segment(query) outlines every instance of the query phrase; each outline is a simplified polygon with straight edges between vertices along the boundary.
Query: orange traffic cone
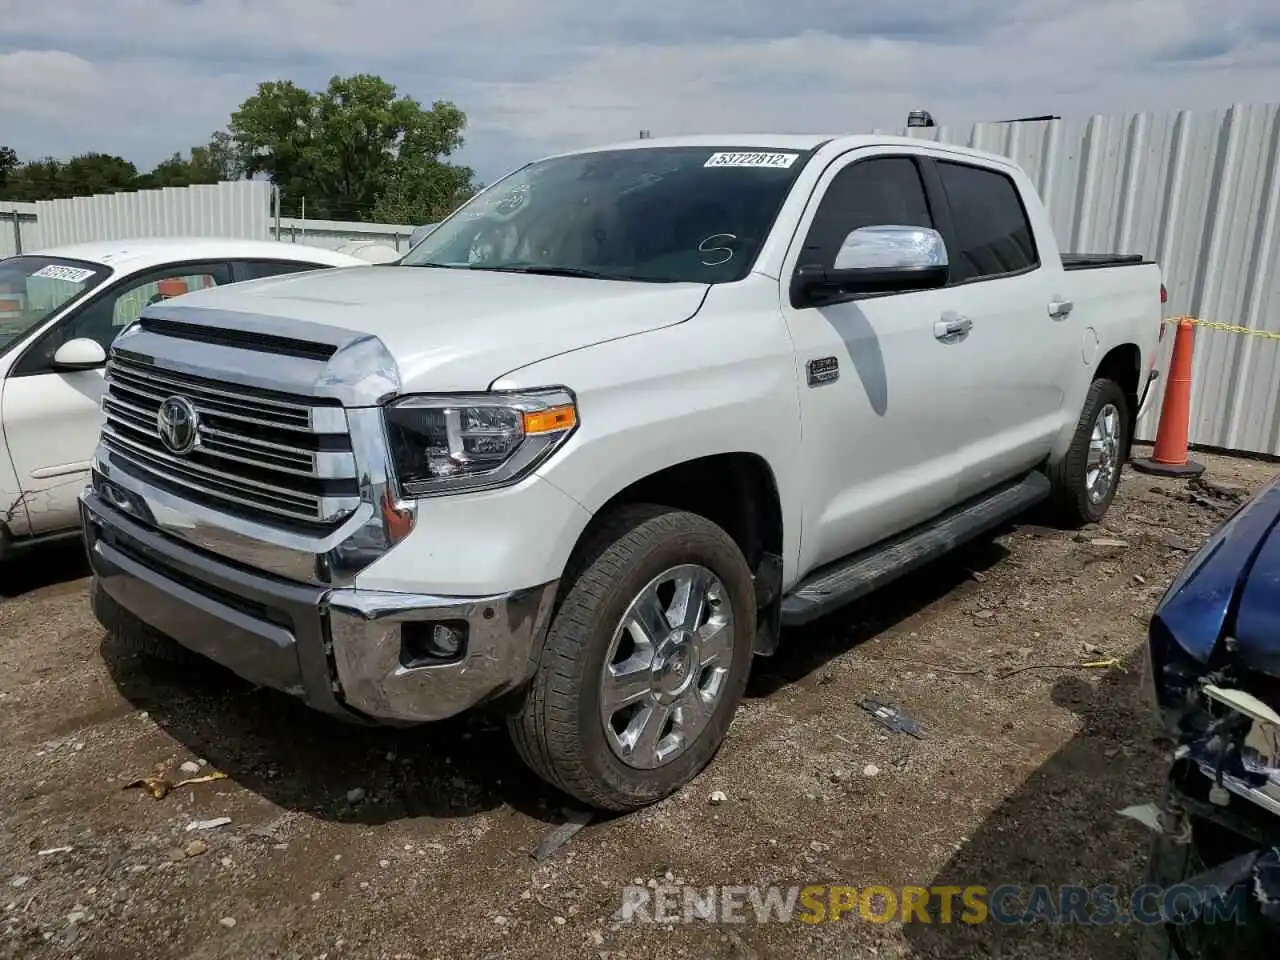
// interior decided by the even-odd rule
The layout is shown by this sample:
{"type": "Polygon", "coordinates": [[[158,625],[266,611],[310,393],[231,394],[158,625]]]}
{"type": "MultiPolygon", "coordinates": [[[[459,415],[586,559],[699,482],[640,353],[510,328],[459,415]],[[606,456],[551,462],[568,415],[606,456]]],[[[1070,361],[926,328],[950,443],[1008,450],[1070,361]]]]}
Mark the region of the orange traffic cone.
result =
{"type": "Polygon", "coordinates": [[[1154,448],[1151,458],[1133,460],[1133,467],[1141,472],[1168,477],[1196,477],[1204,473],[1205,466],[1188,458],[1189,422],[1194,342],[1194,322],[1185,317],[1178,323],[1154,448]]]}

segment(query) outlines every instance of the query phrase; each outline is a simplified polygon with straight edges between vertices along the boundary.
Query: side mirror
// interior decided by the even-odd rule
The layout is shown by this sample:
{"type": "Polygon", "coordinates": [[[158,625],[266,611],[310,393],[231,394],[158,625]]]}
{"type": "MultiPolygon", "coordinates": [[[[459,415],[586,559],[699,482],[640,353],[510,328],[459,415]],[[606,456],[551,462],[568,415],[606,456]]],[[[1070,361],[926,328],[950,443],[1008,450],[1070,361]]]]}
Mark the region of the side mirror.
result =
{"type": "Polygon", "coordinates": [[[51,365],[54,370],[63,372],[95,369],[104,365],[107,359],[105,350],[97,341],[87,338],[76,338],[63,343],[54,354],[51,365]]]}
{"type": "Polygon", "coordinates": [[[895,225],[861,227],[848,234],[836,254],[832,266],[804,265],[798,267],[792,286],[792,301],[795,306],[816,305],[853,294],[893,293],[941,287],[946,284],[949,274],[949,261],[945,242],[939,232],[930,228],[895,225]]]}

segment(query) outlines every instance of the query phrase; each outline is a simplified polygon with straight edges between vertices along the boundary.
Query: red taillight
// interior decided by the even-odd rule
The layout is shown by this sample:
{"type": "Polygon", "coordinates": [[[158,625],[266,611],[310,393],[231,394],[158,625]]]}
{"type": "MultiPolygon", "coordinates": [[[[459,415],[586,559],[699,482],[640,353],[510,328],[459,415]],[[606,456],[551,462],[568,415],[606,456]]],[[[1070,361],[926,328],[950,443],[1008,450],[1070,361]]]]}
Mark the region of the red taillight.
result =
{"type": "Polygon", "coordinates": [[[1164,284],[1162,282],[1160,289],[1160,300],[1161,304],[1166,304],[1168,300],[1168,295],[1167,290],[1164,284]]]}

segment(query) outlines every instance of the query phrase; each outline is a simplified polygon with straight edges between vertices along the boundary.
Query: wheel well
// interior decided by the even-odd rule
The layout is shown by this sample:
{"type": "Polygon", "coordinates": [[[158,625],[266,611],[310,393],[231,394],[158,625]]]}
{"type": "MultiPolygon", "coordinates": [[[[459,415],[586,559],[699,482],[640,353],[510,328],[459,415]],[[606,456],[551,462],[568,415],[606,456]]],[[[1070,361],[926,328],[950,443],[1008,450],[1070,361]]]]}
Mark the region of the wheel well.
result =
{"type": "Polygon", "coordinates": [[[598,513],[602,515],[611,508],[628,503],[651,503],[696,513],[719,525],[734,539],[754,572],[772,557],[780,560],[783,547],[783,534],[780,497],[772,470],[761,456],[745,453],[732,453],[704,457],[674,465],[635,482],[610,499],[598,513]]]}
{"type": "Polygon", "coordinates": [[[1096,371],[1094,379],[1110,379],[1120,386],[1128,402],[1128,444],[1132,445],[1139,404],[1140,365],[1141,359],[1139,348],[1133,344],[1121,344],[1111,349],[1103,358],[1096,371]]]}
{"type": "Polygon", "coordinates": [[[1139,385],[1139,375],[1140,353],[1138,347],[1132,344],[1122,344],[1109,351],[1099,364],[1094,379],[1110,379],[1117,383],[1129,397],[1136,398],[1139,385]]]}

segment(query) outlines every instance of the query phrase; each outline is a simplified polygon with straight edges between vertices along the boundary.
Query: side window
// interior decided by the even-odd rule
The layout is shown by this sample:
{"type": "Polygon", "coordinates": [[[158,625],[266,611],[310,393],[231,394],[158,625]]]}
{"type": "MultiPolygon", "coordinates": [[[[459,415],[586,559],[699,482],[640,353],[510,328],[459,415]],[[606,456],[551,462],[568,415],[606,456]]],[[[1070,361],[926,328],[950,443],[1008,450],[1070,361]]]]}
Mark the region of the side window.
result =
{"type": "Polygon", "coordinates": [[[939,160],[937,166],[952,214],[959,249],[950,251],[952,283],[1012,273],[1037,266],[1039,262],[1029,221],[1013,180],[999,171],[939,160]]]}
{"type": "Polygon", "coordinates": [[[256,260],[254,261],[244,261],[237,264],[237,275],[246,280],[258,279],[292,273],[322,269],[328,269],[327,265],[315,263],[295,261],[278,261],[256,260]]]}
{"type": "Polygon", "coordinates": [[[53,355],[62,344],[72,339],[85,338],[96,340],[106,350],[118,334],[139,316],[143,308],[151,304],[199,290],[229,282],[229,270],[226,264],[180,265],[140,274],[123,280],[118,284],[105,290],[46,333],[26,352],[14,370],[17,375],[46,372],[53,355]]]}
{"type": "Polygon", "coordinates": [[[915,161],[905,157],[883,157],[853,162],[838,173],[831,182],[822,198],[806,239],[799,263],[832,267],[837,252],[848,233],[860,227],[894,225],[932,227],[933,222],[923,184],[915,161]]]}
{"type": "MultiPolygon", "coordinates": [[[[163,276],[153,276],[132,287],[123,287],[114,298],[111,314],[111,328],[101,332],[108,338],[104,347],[125,327],[137,319],[145,306],[217,285],[214,274],[209,272],[197,272],[191,273],[178,272],[163,276]]],[[[81,330],[76,336],[95,336],[90,332],[81,330]]]]}

